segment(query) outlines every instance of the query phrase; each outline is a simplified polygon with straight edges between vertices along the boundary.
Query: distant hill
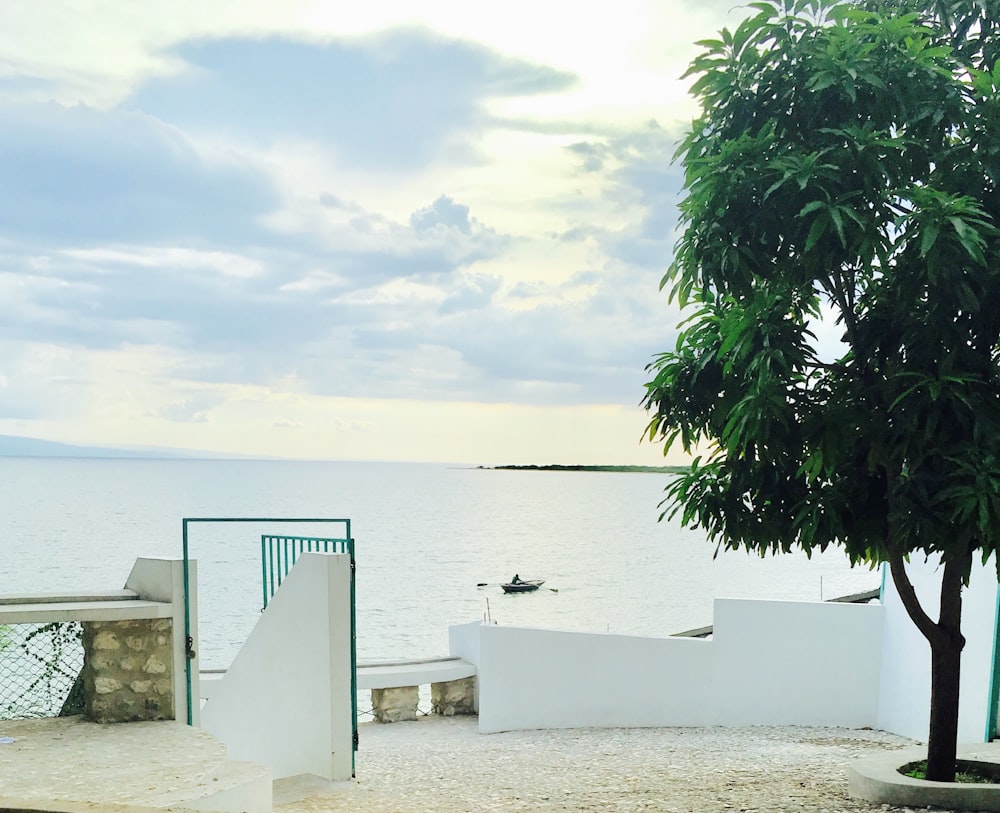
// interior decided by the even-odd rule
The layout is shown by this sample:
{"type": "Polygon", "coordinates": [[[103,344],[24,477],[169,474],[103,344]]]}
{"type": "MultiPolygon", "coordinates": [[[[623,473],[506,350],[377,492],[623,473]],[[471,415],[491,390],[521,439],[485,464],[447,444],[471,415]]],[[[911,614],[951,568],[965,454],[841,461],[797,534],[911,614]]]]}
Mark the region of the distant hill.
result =
{"type": "Polygon", "coordinates": [[[75,445],[21,436],[0,435],[0,457],[47,457],[92,458],[191,458],[199,456],[206,457],[213,455],[153,447],[129,449],[85,446],[75,445]]]}
{"type": "Polygon", "coordinates": [[[653,466],[631,465],[504,465],[488,467],[478,467],[499,470],[555,471],[623,472],[658,473],[678,473],[690,470],[688,466],[653,466]]]}

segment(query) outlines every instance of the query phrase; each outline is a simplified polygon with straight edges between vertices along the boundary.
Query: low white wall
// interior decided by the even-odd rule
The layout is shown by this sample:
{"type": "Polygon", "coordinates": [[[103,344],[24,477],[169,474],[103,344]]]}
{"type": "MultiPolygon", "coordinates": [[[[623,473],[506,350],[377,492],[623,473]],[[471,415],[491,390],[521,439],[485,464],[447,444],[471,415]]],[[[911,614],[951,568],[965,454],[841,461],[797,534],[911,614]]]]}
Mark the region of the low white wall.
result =
{"type": "Polygon", "coordinates": [[[782,724],[859,726],[876,724],[882,608],[877,605],[756,601],[719,599],[715,604],[715,639],[655,638],[484,625],[479,626],[479,727],[482,732],[543,728],[782,724]]]}
{"type": "Polygon", "coordinates": [[[299,557],[202,710],[202,726],[225,743],[232,759],[248,760],[269,766],[275,779],[309,773],[333,780],[348,780],[352,774],[353,753],[351,707],[350,610],[350,556],[343,554],[303,553],[299,557]]]}
{"type": "MultiPolygon", "coordinates": [[[[910,619],[900,600],[891,577],[887,574],[884,581],[883,601],[885,608],[878,727],[921,741],[926,741],[928,734],[930,694],[930,646],[910,619]]],[[[996,563],[992,558],[987,564],[974,566],[969,585],[963,592],[962,626],[966,641],[962,659],[961,687],[958,740],[962,743],[984,742],[990,738],[987,729],[998,599],[996,563]]],[[[924,609],[932,619],[937,619],[940,602],[941,570],[938,559],[910,563],[905,567],[924,609]]]]}

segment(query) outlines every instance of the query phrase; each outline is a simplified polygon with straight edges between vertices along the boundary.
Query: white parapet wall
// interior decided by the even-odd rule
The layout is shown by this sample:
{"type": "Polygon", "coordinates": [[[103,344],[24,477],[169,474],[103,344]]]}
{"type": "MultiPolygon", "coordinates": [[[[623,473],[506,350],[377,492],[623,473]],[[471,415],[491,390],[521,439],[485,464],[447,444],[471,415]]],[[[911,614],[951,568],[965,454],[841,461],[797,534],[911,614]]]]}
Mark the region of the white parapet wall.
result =
{"type": "Polygon", "coordinates": [[[201,710],[201,726],[225,743],[232,759],[249,760],[269,766],[275,779],[311,773],[330,780],[350,780],[353,766],[353,737],[351,691],[350,623],[350,557],[345,554],[302,553],[263,613],[251,634],[201,710]]]}
{"type": "Polygon", "coordinates": [[[452,652],[477,663],[479,679],[479,727],[482,732],[540,728],[676,726],[778,724],[863,726],[876,724],[883,609],[880,605],[862,605],[717,599],[714,639],[657,638],[486,625],[478,625],[479,652],[469,638],[476,626],[453,627],[452,652]]]}

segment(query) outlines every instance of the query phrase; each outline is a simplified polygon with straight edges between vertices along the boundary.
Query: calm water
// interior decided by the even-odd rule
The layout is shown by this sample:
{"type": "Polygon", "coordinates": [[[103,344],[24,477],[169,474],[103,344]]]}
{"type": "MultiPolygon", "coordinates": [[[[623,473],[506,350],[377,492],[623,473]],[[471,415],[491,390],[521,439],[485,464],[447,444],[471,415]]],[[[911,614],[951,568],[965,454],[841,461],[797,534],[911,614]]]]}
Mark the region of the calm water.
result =
{"type": "MultiPolygon", "coordinates": [[[[428,464],[0,458],[0,547],[5,565],[0,593],[121,587],[137,555],[182,556],[181,519],[196,516],[347,517],[357,544],[358,653],[362,660],[435,656],[447,653],[447,625],[489,617],[505,624],[650,635],[667,634],[711,623],[713,597],[748,597],[819,600],[878,586],[878,573],[852,568],[838,551],[808,560],[800,554],[764,559],[730,551],[712,561],[714,547],[702,535],[656,519],[666,477],[653,474],[496,471],[428,464]],[[544,578],[551,591],[506,596],[496,584],[517,572],[523,578],[544,578]]],[[[261,607],[259,548],[261,533],[303,533],[303,529],[272,525],[191,526],[191,555],[198,560],[202,668],[225,667],[252,627],[261,607]]],[[[323,536],[324,528],[316,526],[309,535],[323,536]]]]}

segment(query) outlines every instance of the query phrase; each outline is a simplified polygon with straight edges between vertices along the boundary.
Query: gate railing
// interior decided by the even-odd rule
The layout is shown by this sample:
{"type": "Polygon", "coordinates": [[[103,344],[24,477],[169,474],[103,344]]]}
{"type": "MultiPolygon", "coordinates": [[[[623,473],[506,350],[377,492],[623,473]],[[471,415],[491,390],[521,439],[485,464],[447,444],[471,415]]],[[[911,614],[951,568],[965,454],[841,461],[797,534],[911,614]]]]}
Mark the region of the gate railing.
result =
{"type": "Polygon", "coordinates": [[[295,563],[299,554],[309,552],[350,554],[352,565],[354,561],[354,540],[346,538],[328,538],[263,534],[261,538],[262,596],[264,609],[295,563]]]}

